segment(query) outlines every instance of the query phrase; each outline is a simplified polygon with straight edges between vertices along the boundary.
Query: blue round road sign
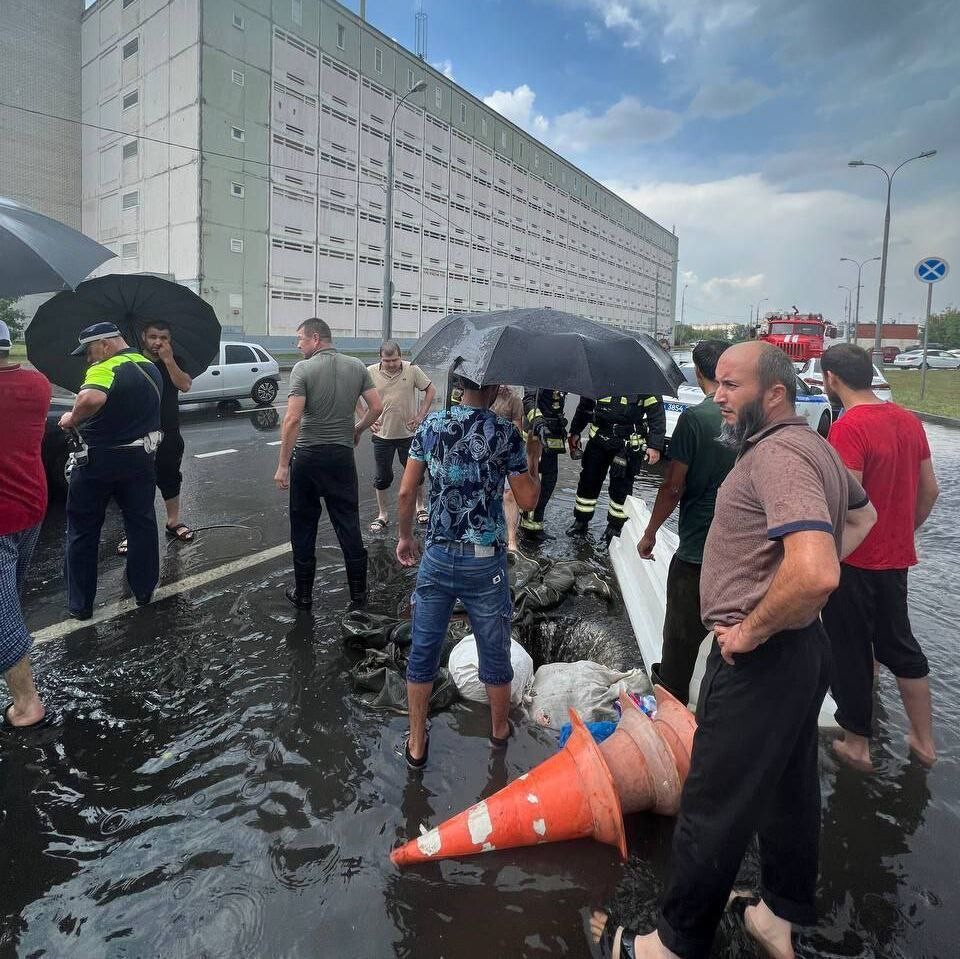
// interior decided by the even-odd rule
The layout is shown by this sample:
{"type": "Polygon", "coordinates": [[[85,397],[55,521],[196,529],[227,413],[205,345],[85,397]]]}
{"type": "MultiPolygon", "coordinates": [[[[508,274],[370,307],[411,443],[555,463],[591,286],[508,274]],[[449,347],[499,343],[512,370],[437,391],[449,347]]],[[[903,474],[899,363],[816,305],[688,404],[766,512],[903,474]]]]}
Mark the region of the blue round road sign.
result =
{"type": "Polygon", "coordinates": [[[949,271],[949,266],[946,260],[940,257],[933,256],[925,258],[918,263],[915,269],[915,276],[920,282],[930,284],[937,282],[943,279],[949,271]]]}

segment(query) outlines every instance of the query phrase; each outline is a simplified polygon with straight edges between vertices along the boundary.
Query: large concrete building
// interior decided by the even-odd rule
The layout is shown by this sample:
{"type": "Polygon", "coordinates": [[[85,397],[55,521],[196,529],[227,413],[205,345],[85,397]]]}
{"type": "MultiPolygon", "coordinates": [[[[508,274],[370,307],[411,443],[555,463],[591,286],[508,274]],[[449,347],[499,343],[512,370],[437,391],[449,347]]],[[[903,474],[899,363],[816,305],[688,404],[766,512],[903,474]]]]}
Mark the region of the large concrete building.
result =
{"type": "Polygon", "coordinates": [[[674,312],[677,238],[334,0],[99,0],[85,12],[82,26],[83,230],[118,251],[121,270],[169,273],[210,300],[224,324],[253,335],[288,340],[300,321],[316,313],[326,319],[340,339],[377,339],[381,328],[387,144],[396,109],[393,247],[393,328],[396,336],[413,339],[448,312],[544,304],[633,329],[667,329],[674,312]],[[428,86],[397,109],[399,98],[422,79],[428,86]]]}

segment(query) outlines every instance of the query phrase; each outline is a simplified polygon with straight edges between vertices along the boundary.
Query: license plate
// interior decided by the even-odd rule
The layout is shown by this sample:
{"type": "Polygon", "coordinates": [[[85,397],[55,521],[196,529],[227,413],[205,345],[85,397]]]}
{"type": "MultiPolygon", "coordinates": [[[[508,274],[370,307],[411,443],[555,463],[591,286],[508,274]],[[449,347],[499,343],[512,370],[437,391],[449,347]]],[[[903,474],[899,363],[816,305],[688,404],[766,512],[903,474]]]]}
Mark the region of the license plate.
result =
{"type": "Polygon", "coordinates": [[[686,406],[681,404],[675,403],[664,403],[665,410],[673,412],[680,413],[685,412],[686,406]]]}

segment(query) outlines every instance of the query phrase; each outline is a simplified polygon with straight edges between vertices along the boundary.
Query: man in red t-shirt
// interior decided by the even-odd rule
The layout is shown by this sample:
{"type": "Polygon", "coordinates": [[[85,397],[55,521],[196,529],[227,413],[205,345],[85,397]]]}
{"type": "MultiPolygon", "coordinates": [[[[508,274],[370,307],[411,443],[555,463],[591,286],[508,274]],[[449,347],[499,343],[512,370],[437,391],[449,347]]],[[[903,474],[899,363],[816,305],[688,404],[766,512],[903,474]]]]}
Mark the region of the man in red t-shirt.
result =
{"type": "Polygon", "coordinates": [[[826,350],[821,361],[826,391],[834,403],[841,403],[845,412],[832,427],[828,438],[849,470],[863,486],[879,518],[861,546],[842,562],[840,583],[821,614],[831,641],[833,657],[832,689],[838,708],[835,716],[845,735],[833,745],[839,757],[862,769],[872,769],[869,748],[872,725],[874,658],[896,676],[910,728],[908,743],[915,755],[927,765],[935,762],[927,661],[911,629],[907,604],[907,570],[917,563],[915,533],[929,516],[939,492],[924,428],[916,416],[893,403],[880,401],[872,391],[873,366],[869,353],[854,344],[838,344],[826,350]]]}
{"type": "Polygon", "coordinates": [[[24,622],[20,598],[30,559],[38,537],[47,502],[47,487],[41,457],[41,447],[51,395],[50,383],[39,373],[8,362],[11,340],[7,325],[0,320],[0,422],[16,424],[15,429],[5,431],[0,448],[0,671],[14,700],[4,708],[0,720],[0,734],[48,725],[52,722],[52,713],[46,710],[37,693],[28,658],[32,640],[24,622]]]}

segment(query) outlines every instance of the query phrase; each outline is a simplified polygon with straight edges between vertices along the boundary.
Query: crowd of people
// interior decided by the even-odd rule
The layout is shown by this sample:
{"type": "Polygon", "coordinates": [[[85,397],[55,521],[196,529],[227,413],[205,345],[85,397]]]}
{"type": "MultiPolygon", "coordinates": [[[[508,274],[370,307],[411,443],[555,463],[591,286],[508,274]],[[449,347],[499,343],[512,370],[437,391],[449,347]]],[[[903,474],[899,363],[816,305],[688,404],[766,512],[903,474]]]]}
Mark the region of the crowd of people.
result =
{"type": "MultiPolygon", "coordinates": [[[[686,703],[698,650],[708,629],[715,634],[698,700],[698,727],[674,836],[670,872],[655,931],[641,936],[595,912],[590,924],[605,956],[707,956],[721,914],[730,909],[772,957],[792,957],[792,926],[814,922],[820,819],[818,717],[828,686],[837,701],[838,758],[869,770],[875,663],[895,675],[910,724],[909,748],[926,765],[936,761],[927,662],[909,624],[907,571],[917,560],[913,537],[933,509],[938,489],[924,430],[914,415],[873,396],[871,356],[852,343],[830,347],[821,358],[826,392],[844,411],[825,440],[795,414],[796,375],[788,355],[768,344],[702,341],[692,355],[704,401],[681,414],[667,450],[663,402],[656,396],[581,397],[568,429],[563,391],[478,384],[460,376],[434,413],[435,386],[389,339],[372,366],[336,351],[328,324],[316,317],[301,324],[274,480],[288,495],[294,581],[285,594],[299,611],[312,607],[318,526],[325,505],[343,554],[352,609],[368,603],[367,554],[361,530],[355,448],[367,430],[372,432],[378,513],[369,530],[388,531],[395,459],[403,466],[396,506],[398,562],[418,569],[411,605],[411,646],[407,674],[410,728],[400,751],[410,769],[419,770],[429,761],[428,704],[453,606],[459,600],[469,616],[491,712],[490,747],[504,750],[515,730],[510,720],[512,606],[506,556],[520,535],[534,545],[546,536],[545,510],[557,483],[559,455],[582,456],[571,535],[585,534],[609,472],[606,540],[618,535],[627,519],[625,504],[639,470],[668,456],[663,479],[637,552],[650,561],[663,522],[679,507],[679,546],[669,568],[662,662],[649,665],[652,678],[686,703]],[[760,838],[760,889],[732,891],[752,836],[760,838]]],[[[137,350],[109,322],[84,329],[77,350],[88,363],[84,384],[59,426],[82,437],[69,483],[65,569],[69,613],[80,620],[91,617],[97,585],[97,551],[107,505],[113,499],[124,517],[127,578],[138,605],[150,602],[160,574],[154,487],[165,500],[167,536],[186,542],[193,534],[178,513],[183,445],[177,422],[177,396],[192,385],[175,358],[168,326],[149,325],[137,350]]],[[[0,450],[0,667],[13,699],[1,716],[4,729],[33,728],[54,721],[37,694],[29,662],[30,639],[18,600],[47,504],[40,450],[51,387],[41,374],[9,362],[10,334],[0,325],[0,414],[19,428],[0,450]]]]}

